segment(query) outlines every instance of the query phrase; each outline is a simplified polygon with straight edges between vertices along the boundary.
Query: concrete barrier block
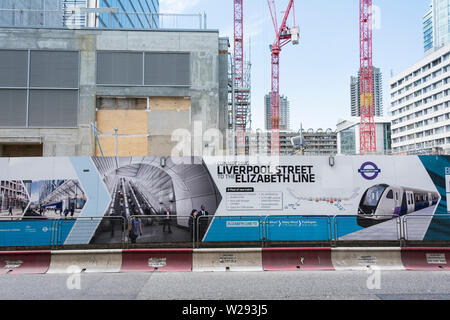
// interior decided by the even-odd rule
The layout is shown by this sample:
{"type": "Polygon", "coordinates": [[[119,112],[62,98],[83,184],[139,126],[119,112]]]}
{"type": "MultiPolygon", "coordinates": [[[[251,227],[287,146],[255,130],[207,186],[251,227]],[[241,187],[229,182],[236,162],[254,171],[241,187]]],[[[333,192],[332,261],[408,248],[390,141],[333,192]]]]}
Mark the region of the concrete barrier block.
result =
{"type": "Polygon", "coordinates": [[[334,270],[331,260],[331,247],[320,247],[314,248],[263,248],[262,253],[262,260],[264,271],[282,271],[305,270],[334,270]]]}
{"type": "Polygon", "coordinates": [[[450,270],[450,248],[446,247],[408,247],[402,248],[401,255],[403,264],[407,270],[450,270]]]}
{"type": "Polygon", "coordinates": [[[105,273],[120,272],[122,261],[122,250],[65,250],[63,251],[52,251],[50,266],[47,273],[75,273],[79,272],[96,273],[105,273]]]}
{"type": "Polygon", "coordinates": [[[335,270],[366,270],[370,269],[387,270],[403,270],[405,269],[402,263],[401,256],[401,248],[397,247],[388,247],[384,248],[332,248],[331,252],[332,262],[335,270]]]}
{"type": "Polygon", "coordinates": [[[121,272],[151,272],[155,271],[162,272],[187,272],[192,271],[192,249],[130,249],[128,250],[123,250],[122,257],[122,263],[121,272]]]}
{"type": "Polygon", "coordinates": [[[8,251],[0,252],[0,274],[42,274],[46,273],[49,267],[50,263],[51,251],[49,250],[47,251],[8,251]]]}
{"type": "Polygon", "coordinates": [[[261,249],[246,248],[242,249],[194,249],[193,254],[193,271],[263,271],[262,264],[262,256],[261,249]]]}

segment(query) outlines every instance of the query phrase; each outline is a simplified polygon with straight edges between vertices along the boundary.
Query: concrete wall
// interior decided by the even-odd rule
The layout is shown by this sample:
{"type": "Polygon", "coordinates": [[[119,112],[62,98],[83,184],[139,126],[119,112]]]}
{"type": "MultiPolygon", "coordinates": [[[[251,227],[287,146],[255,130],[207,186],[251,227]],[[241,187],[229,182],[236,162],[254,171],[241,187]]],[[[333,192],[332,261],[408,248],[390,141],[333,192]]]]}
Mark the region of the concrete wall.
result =
{"type": "Polygon", "coordinates": [[[223,100],[226,95],[220,93],[220,72],[227,69],[223,64],[227,62],[219,58],[219,33],[213,30],[186,31],[77,30],[57,29],[36,29],[0,28],[0,49],[61,50],[73,50],[80,51],[80,74],[78,124],[78,129],[62,129],[30,128],[0,129],[0,141],[5,137],[19,137],[25,142],[35,143],[36,137],[41,137],[43,144],[44,156],[86,156],[95,154],[95,145],[90,123],[96,123],[96,96],[109,97],[119,96],[138,97],[167,97],[187,99],[190,103],[189,110],[172,111],[160,110],[151,111],[149,118],[149,155],[170,155],[168,144],[169,129],[185,128],[193,132],[193,122],[200,122],[204,130],[215,128],[223,131],[225,127],[224,110],[227,102],[223,100]],[[191,87],[145,86],[101,86],[96,84],[96,50],[162,52],[189,52],[191,56],[191,87]],[[157,131],[164,127],[164,135],[157,131]]]}

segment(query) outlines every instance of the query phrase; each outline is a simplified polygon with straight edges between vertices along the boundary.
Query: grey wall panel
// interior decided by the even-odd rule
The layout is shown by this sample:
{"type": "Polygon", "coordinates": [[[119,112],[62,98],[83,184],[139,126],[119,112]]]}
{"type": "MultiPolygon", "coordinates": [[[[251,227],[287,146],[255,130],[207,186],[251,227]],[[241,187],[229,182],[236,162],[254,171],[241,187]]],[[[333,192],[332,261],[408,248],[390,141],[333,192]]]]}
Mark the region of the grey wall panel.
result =
{"type": "Polygon", "coordinates": [[[97,53],[97,84],[110,85],[142,85],[143,83],[142,79],[143,69],[143,53],[127,52],[109,52],[101,51],[97,53]]]}
{"type": "Polygon", "coordinates": [[[13,90],[8,89],[4,90],[0,90],[0,127],[22,127],[26,126],[26,112],[27,94],[27,90],[13,90]]]}
{"type": "Polygon", "coordinates": [[[77,127],[78,103],[78,90],[30,90],[29,115],[29,127],[77,127]]]}
{"type": "Polygon", "coordinates": [[[31,54],[30,77],[30,87],[43,87],[66,88],[78,88],[79,57],[78,52],[68,51],[32,51],[31,54]]]}
{"type": "Polygon", "coordinates": [[[169,85],[190,86],[190,53],[145,53],[145,85],[169,85]]]}
{"type": "Polygon", "coordinates": [[[0,87],[26,87],[27,85],[28,51],[0,50],[0,87]]]}

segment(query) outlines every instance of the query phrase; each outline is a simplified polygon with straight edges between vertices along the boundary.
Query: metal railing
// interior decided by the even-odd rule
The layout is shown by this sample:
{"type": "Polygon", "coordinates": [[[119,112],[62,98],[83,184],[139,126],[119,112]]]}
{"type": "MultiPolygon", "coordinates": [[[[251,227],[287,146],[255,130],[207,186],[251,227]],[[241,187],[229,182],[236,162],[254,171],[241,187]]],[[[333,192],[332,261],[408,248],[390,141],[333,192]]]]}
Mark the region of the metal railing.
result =
{"type": "Polygon", "coordinates": [[[186,215],[143,215],[131,216],[128,220],[121,216],[89,217],[50,219],[40,217],[0,216],[0,247],[45,246],[57,249],[67,245],[67,239],[72,236],[70,244],[77,244],[73,239],[75,230],[89,240],[87,246],[107,246],[116,245],[122,248],[137,247],[190,247],[195,248],[221,246],[236,247],[241,246],[256,247],[301,245],[306,244],[324,246],[353,245],[359,245],[370,242],[387,243],[398,242],[399,247],[413,241],[442,244],[450,242],[450,215],[407,215],[399,217],[385,216],[377,216],[381,218],[387,217],[378,221],[368,218],[358,221],[358,215],[343,216],[307,215],[290,216],[286,215],[256,216],[200,216],[196,218],[186,215]],[[129,233],[133,228],[133,219],[137,219],[140,226],[136,239],[129,233]]]}
{"type": "Polygon", "coordinates": [[[393,218],[392,215],[376,215],[377,219],[356,215],[337,215],[332,217],[333,221],[333,242],[332,240],[333,245],[337,245],[339,243],[353,241],[386,241],[393,242],[391,241],[399,242],[403,239],[402,235],[403,233],[401,219],[403,217],[397,217],[393,218]],[[381,229],[380,227],[380,223],[385,223],[381,229]],[[367,228],[372,227],[371,230],[367,228]]]}
{"type": "Polygon", "coordinates": [[[89,28],[112,29],[134,29],[141,30],[164,29],[182,29],[201,30],[207,28],[207,17],[205,13],[193,14],[154,13],[138,12],[121,12],[116,8],[100,8],[94,9],[74,7],[70,7],[60,10],[19,9],[15,8],[0,8],[0,27],[47,27],[77,29],[89,28]]]}

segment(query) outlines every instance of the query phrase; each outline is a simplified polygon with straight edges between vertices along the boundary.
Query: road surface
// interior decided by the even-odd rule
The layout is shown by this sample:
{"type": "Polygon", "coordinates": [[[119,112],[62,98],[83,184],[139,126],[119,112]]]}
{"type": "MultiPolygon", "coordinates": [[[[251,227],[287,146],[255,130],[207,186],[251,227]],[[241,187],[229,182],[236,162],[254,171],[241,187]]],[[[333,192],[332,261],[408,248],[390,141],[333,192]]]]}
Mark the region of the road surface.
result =
{"type": "Polygon", "coordinates": [[[1,299],[54,300],[68,299],[145,300],[294,300],[311,299],[328,300],[333,299],[384,300],[421,299],[446,300],[450,299],[450,271],[382,271],[378,274],[365,272],[335,271],[310,272],[306,271],[290,272],[235,272],[145,273],[127,274],[123,273],[109,274],[81,274],[78,278],[68,275],[0,275],[1,299]]]}

